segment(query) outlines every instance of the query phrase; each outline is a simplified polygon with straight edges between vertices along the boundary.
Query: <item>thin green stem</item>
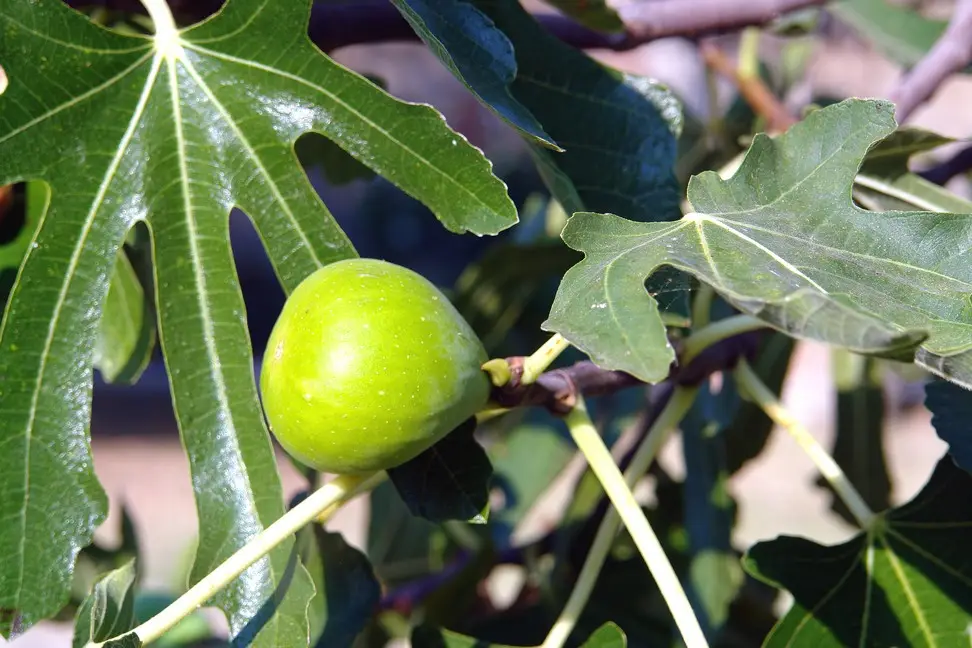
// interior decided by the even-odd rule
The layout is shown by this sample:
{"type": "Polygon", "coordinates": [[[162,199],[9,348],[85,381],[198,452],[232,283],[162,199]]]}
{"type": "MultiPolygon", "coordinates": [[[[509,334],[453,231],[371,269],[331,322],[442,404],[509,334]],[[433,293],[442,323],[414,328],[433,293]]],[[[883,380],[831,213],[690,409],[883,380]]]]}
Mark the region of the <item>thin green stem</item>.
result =
{"type": "Polygon", "coordinates": [[[526,358],[524,362],[523,373],[521,379],[521,384],[531,384],[555,361],[558,356],[570,346],[569,342],[559,334],[555,334],[535,352],[526,358]]]}
{"type": "Polygon", "coordinates": [[[692,308],[691,324],[694,330],[699,330],[710,324],[711,308],[715,295],[715,289],[710,285],[703,282],[700,286],[693,301],[692,308]]]}
{"type": "MultiPolygon", "coordinates": [[[[327,483],[250,540],[242,547],[161,612],[133,630],[143,645],[155,641],[184,618],[195,611],[251,566],[288,538],[329,510],[333,513],[338,507],[356,495],[371,489],[384,479],[384,473],[340,476],[327,483]]],[[[86,648],[98,648],[109,641],[87,644],[86,648]]]]}
{"type": "Polygon", "coordinates": [[[752,369],[746,361],[741,360],[735,371],[735,376],[740,389],[757,403],[774,422],[789,433],[806,453],[863,529],[867,530],[871,527],[876,517],[837,463],[800,422],[796,420],[752,369]]]}
{"type": "Polygon", "coordinates": [[[761,35],[761,30],[757,27],[748,27],[743,30],[741,35],[738,54],[737,75],[739,79],[753,79],[759,77],[759,46],[761,35]]]}
{"type": "Polygon", "coordinates": [[[737,315],[719,320],[702,328],[685,339],[681,360],[682,364],[686,365],[708,347],[726,338],[743,333],[768,327],[766,323],[759,319],[748,315],[737,315]]]}
{"type": "MultiPolygon", "coordinates": [[[[541,648],[561,648],[569,637],[589,599],[622,521],[616,510],[612,508],[607,511],[600,525],[570,596],[564,608],[548,634],[541,648]]],[[[624,475],[626,487],[632,488],[647,471],[674,430],[692,407],[699,389],[694,387],[679,387],[674,390],[669,401],[659,414],[636,451],[624,475]]]]}
{"type": "Polygon", "coordinates": [[[177,26],[166,0],[140,0],[146,9],[153,24],[155,33],[154,38],[156,50],[163,56],[169,58],[179,58],[182,54],[182,47],[177,26]]]}
{"type": "Polygon", "coordinates": [[[662,546],[588,414],[583,398],[579,397],[576,405],[565,419],[572,436],[600,482],[623,523],[626,527],[660,590],[672,614],[687,648],[707,648],[707,641],[679,579],[667,557],[662,546]]]}

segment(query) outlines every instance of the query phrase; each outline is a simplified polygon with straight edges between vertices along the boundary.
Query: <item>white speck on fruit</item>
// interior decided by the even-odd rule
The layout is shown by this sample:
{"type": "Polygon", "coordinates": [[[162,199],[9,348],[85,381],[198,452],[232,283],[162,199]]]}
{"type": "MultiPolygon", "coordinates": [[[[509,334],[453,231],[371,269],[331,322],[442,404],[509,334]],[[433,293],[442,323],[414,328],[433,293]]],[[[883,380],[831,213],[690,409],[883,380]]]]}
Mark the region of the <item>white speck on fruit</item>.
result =
{"type": "Polygon", "coordinates": [[[304,400],[308,402],[310,402],[312,398],[312,395],[309,393],[304,393],[303,396],[304,400]]]}
{"type": "Polygon", "coordinates": [[[593,304],[591,305],[591,309],[603,309],[607,307],[607,303],[596,303],[598,304],[593,304]]]}
{"type": "Polygon", "coordinates": [[[277,344],[274,349],[273,356],[274,360],[278,361],[283,357],[284,343],[281,339],[277,344]]]}

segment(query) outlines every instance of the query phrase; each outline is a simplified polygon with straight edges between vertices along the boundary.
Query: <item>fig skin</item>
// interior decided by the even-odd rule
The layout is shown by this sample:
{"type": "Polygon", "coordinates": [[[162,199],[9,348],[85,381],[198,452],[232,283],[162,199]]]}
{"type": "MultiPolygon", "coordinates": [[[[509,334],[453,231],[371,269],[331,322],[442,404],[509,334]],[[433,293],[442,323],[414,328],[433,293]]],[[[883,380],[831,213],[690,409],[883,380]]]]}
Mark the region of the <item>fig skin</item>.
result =
{"type": "Polygon", "coordinates": [[[308,276],[287,299],[269,338],[259,379],[263,406],[270,429],[283,448],[298,461],[324,473],[357,474],[393,468],[415,457],[487,405],[491,383],[480,367],[488,358],[479,338],[446,297],[430,281],[408,269],[382,260],[357,258],[331,263],[308,276]]]}

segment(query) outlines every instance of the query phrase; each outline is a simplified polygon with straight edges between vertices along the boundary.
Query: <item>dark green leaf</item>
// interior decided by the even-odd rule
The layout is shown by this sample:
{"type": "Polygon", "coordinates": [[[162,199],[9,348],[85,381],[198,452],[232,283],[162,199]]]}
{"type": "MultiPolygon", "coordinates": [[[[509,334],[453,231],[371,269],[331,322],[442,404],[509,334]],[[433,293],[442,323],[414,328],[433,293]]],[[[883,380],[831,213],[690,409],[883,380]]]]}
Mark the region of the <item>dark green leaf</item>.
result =
{"type": "Polygon", "coordinates": [[[359,551],[347,544],[340,534],[328,532],[318,525],[310,525],[301,532],[301,557],[314,582],[316,592],[308,611],[310,626],[311,645],[323,648],[339,648],[350,647],[371,617],[380,599],[381,588],[366,557],[359,551]]]}
{"type": "Polygon", "coordinates": [[[613,623],[607,623],[592,634],[583,644],[581,648],[625,648],[628,644],[624,633],[619,626],[613,623]]]}
{"type": "Polygon", "coordinates": [[[668,89],[651,81],[610,70],[584,54],[564,44],[541,27],[516,0],[475,0],[475,5],[488,15],[514,45],[518,74],[512,86],[513,96],[533,114],[565,152],[559,153],[534,145],[530,147],[546,184],[567,212],[593,210],[619,214],[638,221],[666,221],[678,217],[680,193],[673,169],[676,153],[676,139],[683,121],[679,103],[668,89]]]}
{"type": "Polygon", "coordinates": [[[972,213],[972,203],[949,191],[909,171],[909,161],[913,155],[931,150],[948,143],[953,140],[928,131],[914,128],[902,128],[888,136],[869,151],[855,181],[855,197],[863,206],[876,211],[904,210],[919,209],[938,212],[972,213]]]}
{"type": "Polygon", "coordinates": [[[502,490],[505,502],[501,510],[492,512],[491,525],[504,525],[510,533],[520,522],[538,498],[565,467],[576,451],[553,427],[526,425],[521,425],[492,445],[489,452],[495,472],[494,484],[502,490]]]}
{"type": "Polygon", "coordinates": [[[969,641],[969,620],[972,609],[972,569],[967,552],[972,524],[972,476],[959,469],[948,455],[940,461],[928,484],[914,500],[879,517],[872,527],[839,546],[821,546],[807,539],[785,536],[753,546],[745,560],[745,567],[758,578],[789,590],[795,599],[791,608],[769,636],[764,645],[817,648],[856,646],[911,646],[917,648],[944,646],[965,646],[969,641]]]}
{"type": "Polygon", "coordinates": [[[346,184],[359,179],[363,180],[374,177],[374,172],[366,166],[347,153],[331,140],[317,133],[311,132],[299,137],[295,143],[295,152],[302,165],[306,167],[318,167],[322,170],[328,181],[336,185],[346,184]]]}
{"type": "MultiPolygon", "coordinates": [[[[213,19],[159,41],[106,31],[58,0],[5,2],[0,13],[0,55],[10,83],[0,100],[0,185],[27,179],[47,181],[51,188],[51,201],[9,300],[0,335],[0,442],[6,450],[0,463],[0,555],[0,608],[19,610],[26,627],[59,609],[68,591],[74,558],[106,513],[105,497],[92,472],[88,436],[94,349],[113,264],[128,230],[140,220],[150,223],[157,270],[160,333],[183,438],[188,451],[202,530],[194,581],[284,512],[272,449],[257,398],[243,304],[228,243],[228,213],[236,205],[252,217],[287,292],[319,266],[356,253],[311,186],[292,152],[294,141],[303,133],[317,130],[426,205],[452,230],[492,234],[516,222],[516,209],[481,153],[448,127],[433,108],[403,103],[320,53],[306,37],[310,1],[270,5],[260,0],[230,0],[213,19]]],[[[241,633],[255,611],[282,591],[291,546],[288,542],[237,580],[216,602],[230,614],[231,632],[241,633]]],[[[306,636],[305,606],[312,593],[309,578],[298,564],[290,592],[256,644],[281,645],[306,636]]]]}
{"type": "Polygon", "coordinates": [[[936,381],[926,385],[926,405],[932,414],[932,423],[939,437],[949,445],[949,452],[959,466],[968,472],[972,472],[972,392],[950,383],[942,381],[936,381]]]}
{"type": "Polygon", "coordinates": [[[135,624],[134,605],[136,573],[135,560],[131,559],[121,566],[107,574],[95,584],[94,589],[82,603],[77,613],[73,643],[73,648],[82,648],[89,642],[101,642],[120,635],[134,628],[135,624]]]}
{"type": "Polygon", "coordinates": [[[726,450],[725,430],[738,410],[739,396],[732,381],[726,381],[719,392],[714,394],[706,383],[702,385],[692,408],[681,424],[683,453],[685,463],[684,498],[684,517],[690,552],[689,593],[703,629],[711,641],[727,620],[730,606],[739,591],[744,575],[732,545],[731,539],[736,507],[727,489],[726,450]]]}
{"type": "Polygon", "coordinates": [[[420,625],[413,630],[411,638],[411,648],[513,648],[511,647],[485,641],[440,628],[429,625],[420,625]]]}
{"type": "Polygon", "coordinates": [[[509,332],[518,321],[525,309],[537,299],[538,293],[547,282],[559,279],[578,259],[577,253],[563,245],[558,239],[548,243],[517,245],[506,244],[492,247],[476,263],[468,265],[457,281],[451,299],[459,311],[482,339],[485,347],[492,353],[507,340],[509,332]]]}
{"type": "Polygon", "coordinates": [[[896,62],[907,67],[914,66],[931,48],[944,32],[947,24],[945,21],[928,19],[915,10],[887,0],[844,0],[829,4],[828,9],[843,21],[855,29],[887,57],[896,62]]]}
{"type": "Polygon", "coordinates": [[[621,32],[624,28],[624,24],[616,13],[605,0],[544,0],[549,4],[555,7],[565,14],[572,17],[581,23],[593,29],[608,32],[621,32]]]}
{"type": "Polygon", "coordinates": [[[445,561],[442,552],[445,535],[440,527],[412,514],[391,483],[385,482],[373,490],[369,497],[370,511],[368,530],[367,555],[382,582],[390,586],[398,585],[441,570],[445,561]]]}
{"type": "Polygon", "coordinates": [[[475,418],[470,418],[465,423],[428,449],[413,459],[387,471],[390,479],[401,497],[414,515],[435,522],[450,520],[461,520],[484,525],[489,514],[489,491],[492,467],[485,451],[474,438],[476,423],[475,418]]]}
{"type": "Polygon", "coordinates": [[[652,383],[666,377],[674,357],[656,302],[644,289],[644,279],[666,264],[693,273],[738,308],[791,335],[825,342],[863,353],[914,360],[927,369],[961,384],[972,384],[972,309],[969,305],[972,277],[966,253],[972,246],[972,216],[902,211],[878,215],[856,208],[850,200],[853,179],[867,150],[895,130],[891,103],[851,99],[816,111],[776,140],[759,134],[738,171],[728,181],[709,171],[691,179],[688,195],[695,211],[677,222],[643,224],[604,214],[575,214],[562,235],[569,246],[585,252],[586,259],[566,273],[545,328],[562,334],[604,368],[624,370],[652,383]]]}
{"type": "Polygon", "coordinates": [[[516,76],[517,65],[512,44],[493,22],[469,2],[462,0],[391,0],[433,54],[487,106],[503,119],[526,135],[533,141],[560,150],[531,112],[512,96],[510,86],[516,76]]]}
{"type": "MultiPolygon", "coordinates": [[[[884,393],[881,383],[873,377],[874,366],[871,360],[840,351],[834,356],[834,364],[837,368],[836,436],[831,454],[871,509],[881,511],[890,507],[891,482],[884,452],[884,393]]],[[[832,509],[853,525],[854,517],[839,498],[833,496],[832,509]]],[[[829,483],[821,477],[817,482],[818,486],[829,488],[829,483]]]]}

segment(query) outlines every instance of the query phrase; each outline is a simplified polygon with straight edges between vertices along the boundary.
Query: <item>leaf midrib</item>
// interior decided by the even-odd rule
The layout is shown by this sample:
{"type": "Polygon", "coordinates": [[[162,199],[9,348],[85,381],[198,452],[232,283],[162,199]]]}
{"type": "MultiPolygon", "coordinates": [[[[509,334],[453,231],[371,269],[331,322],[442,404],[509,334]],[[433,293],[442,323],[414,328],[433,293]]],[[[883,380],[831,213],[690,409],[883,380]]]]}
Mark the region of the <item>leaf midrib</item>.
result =
{"type": "MultiPolygon", "coordinates": [[[[444,179],[445,183],[459,190],[485,209],[490,212],[495,212],[494,208],[488,205],[477,195],[462,183],[457,182],[455,178],[433,165],[404,142],[398,139],[385,129],[336,95],[322,87],[298,76],[277,68],[259,63],[255,61],[250,61],[199,46],[190,41],[185,41],[184,47],[197,53],[246,67],[258,69],[268,73],[277,75],[310,88],[324,95],[337,104],[360,119],[368,126],[384,136],[391,142],[395,144],[416,161],[444,179]]],[[[459,133],[455,133],[454,137],[466,139],[459,133]]],[[[420,105],[410,104],[416,107],[422,109],[420,105]]]]}

